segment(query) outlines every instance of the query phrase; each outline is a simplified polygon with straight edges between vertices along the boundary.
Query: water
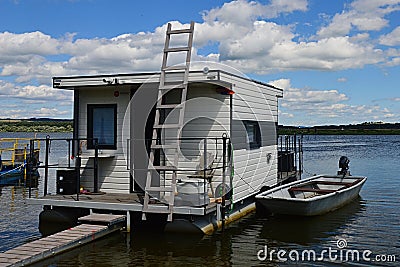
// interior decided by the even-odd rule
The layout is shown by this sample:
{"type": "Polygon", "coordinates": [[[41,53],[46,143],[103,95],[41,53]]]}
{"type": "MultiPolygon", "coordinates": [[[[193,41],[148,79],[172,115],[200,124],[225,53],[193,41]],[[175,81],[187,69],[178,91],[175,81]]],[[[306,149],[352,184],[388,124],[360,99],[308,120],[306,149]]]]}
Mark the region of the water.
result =
{"type": "MultiPolygon", "coordinates": [[[[368,266],[398,266],[400,261],[400,185],[399,180],[400,136],[304,136],[304,165],[307,176],[316,173],[335,173],[338,168],[338,160],[343,154],[350,158],[350,169],[353,174],[369,176],[361,192],[361,197],[346,207],[325,215],[311,218],[285,217],[262,217],[252,214],[230,225],[224,233],[218,232],[206,237],[140,233],[118,233],[94,243],[72,251],[40,264],[37,266],[195,266],[295,266],[300,265],[339,266],[337,263],[318,261],[312,263],[305,261],[293,261],[279,262],[275,252],[271,260],[260,261],[257,257],[257,252],[267,247],[268,251],[281,249],[287,252],[313,250],[318,254],[325,249],[338,249],[337,241],[343,238],[348,244],[343,250],[371,251],[369,258],[374,260],[376,255],[386,256],[395,255],[397,262],[387,263],[347,261],[345,265],[368,266]]],[[[1,192],[0,199],[2,204],[0,210],[0,252],[39,237],[37,229],[40,207],[27,205],[25,201],[28,193],[21,188],[4,187],[1,192]]],[[[52,156],[62,156],[62,152],[53,144],[52,156]]],[[[39,194],[44,190],[40,188],[35,193],[39,194]]]]}

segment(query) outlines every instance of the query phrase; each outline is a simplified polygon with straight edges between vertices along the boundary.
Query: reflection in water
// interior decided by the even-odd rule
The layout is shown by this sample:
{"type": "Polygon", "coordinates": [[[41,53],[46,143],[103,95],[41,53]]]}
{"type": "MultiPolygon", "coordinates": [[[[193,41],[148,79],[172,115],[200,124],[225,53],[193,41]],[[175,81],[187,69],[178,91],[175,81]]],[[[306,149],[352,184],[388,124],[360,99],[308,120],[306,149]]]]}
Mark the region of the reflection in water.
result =
{"type": "Polygon", "coordinates": [[[290,216],[273,216],[263,219],[263,227],[260,236],[261,238],[270,239],[282,242],[293,243],[304,245],[308,245],[317,242],[322,239],[329,238],[341,227],[347,223],[355,220],[359,216],[365,213],[365,203],[361,198],[357,198],[352,202],[345,206],[335,211],[319,216],[308,217],[290,216]]]}

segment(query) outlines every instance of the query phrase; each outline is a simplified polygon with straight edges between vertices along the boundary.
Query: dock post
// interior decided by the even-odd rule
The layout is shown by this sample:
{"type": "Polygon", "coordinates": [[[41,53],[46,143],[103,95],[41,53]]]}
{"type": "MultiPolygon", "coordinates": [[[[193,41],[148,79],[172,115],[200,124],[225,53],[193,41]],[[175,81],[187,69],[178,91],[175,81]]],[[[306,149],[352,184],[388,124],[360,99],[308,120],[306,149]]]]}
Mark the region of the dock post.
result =
{"type": "Polygon", "coordinates": [[[126,232],[128,232],[128,234],[131,230],[131,222],[130,211],[128,210],[126,214],[126,232]]]}

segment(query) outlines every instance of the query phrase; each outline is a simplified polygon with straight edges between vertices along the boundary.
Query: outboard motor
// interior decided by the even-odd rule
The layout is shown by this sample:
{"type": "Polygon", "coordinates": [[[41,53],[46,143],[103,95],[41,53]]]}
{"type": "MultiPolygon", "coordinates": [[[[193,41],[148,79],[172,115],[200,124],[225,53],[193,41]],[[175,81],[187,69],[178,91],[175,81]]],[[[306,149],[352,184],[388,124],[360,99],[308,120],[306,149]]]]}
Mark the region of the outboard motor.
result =
{"type": "Polygon", "coordinates": [[[349,166],[350,160],[345,156],[341,156],[339,160],[339,168],[342,169],[338,171],[338,175],[349,176],[351,175],[349,170],[349,166]]]}

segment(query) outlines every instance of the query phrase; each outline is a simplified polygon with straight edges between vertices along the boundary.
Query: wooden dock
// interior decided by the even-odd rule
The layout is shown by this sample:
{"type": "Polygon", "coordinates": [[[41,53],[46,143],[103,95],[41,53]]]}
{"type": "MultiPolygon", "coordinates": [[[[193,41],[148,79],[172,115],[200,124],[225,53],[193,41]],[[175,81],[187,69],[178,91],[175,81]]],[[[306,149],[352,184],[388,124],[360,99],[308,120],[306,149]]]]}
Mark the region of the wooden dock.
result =
{"type": "Polygon", "coordinates": [[[9,266],[26,266],[43,260],[72,249],[88,243],[105,236],[120,229],[125,226],[126,215],[92,214],[90,215],[79,218],[80,225],[49,236],[28,243],[17,247],[0,254],[0,267],[9,266]]]}

